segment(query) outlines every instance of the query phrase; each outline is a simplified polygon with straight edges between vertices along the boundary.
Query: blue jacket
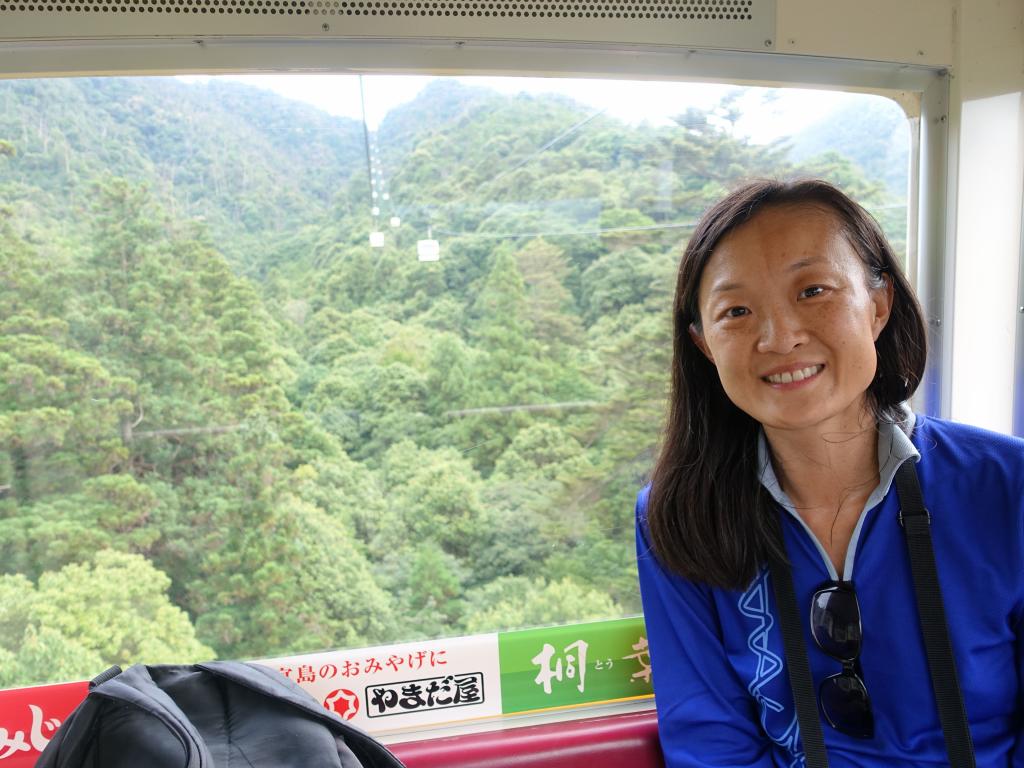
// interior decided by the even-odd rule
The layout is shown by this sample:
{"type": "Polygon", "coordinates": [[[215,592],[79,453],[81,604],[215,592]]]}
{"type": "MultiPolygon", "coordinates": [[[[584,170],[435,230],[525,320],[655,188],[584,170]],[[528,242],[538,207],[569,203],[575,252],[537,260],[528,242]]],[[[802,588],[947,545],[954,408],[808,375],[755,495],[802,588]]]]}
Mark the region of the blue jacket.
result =
{"type": "MultiPolygon", "coordinates": [[[[860,664],[875,715],[875,737],[869,741],[849,737],[822,723],[831,766],[948,765],[921,636],[903,530],[897,520],[899,503],[892,477],[902,460],[916,460],[926,504],[931,513],[933,541],[958,672],[979,766],[1024,767],[1024,492],[1024,441],[950,422],[912,415],[905,427],[879,426],[880,486],[869,499],[850,544],[843,577],[854,581],[862,613],[863,641],[860,664]]],[[[650,550],[646,534],[647,488],[637,502],[638,569],[652,663],[660,736],[668,768],[699,766],[802,766],[804,761],[772,589],[766,568],[745,591],[730,591],[691,582],[666,571],[650,550]]],[[[812,593],[822,582],[838,577],[833,566],[780,489],[766,459],[761,481],[787,513],[782,515],[785,546],[792,563],[798,605],[810,607],[812,593]]],[[[842,666],[815,646],[808,622],[803,631],[815,686],[842,666]]]]}

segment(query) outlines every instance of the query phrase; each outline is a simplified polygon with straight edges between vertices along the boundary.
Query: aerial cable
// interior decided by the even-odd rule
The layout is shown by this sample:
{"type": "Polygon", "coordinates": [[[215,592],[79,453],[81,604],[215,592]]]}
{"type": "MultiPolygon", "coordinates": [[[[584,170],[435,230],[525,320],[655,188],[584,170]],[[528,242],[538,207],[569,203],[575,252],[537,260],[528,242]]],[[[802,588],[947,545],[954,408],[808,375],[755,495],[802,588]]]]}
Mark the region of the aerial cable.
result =
{"type": "Polygon", "coordinates": [[[377,218],[379,214],[379,208],[376,202],[377,194],[372,163],[369,132],[366,115],[363,75],[359,75],[360,101],[362,118],[364,141],[370,197],[370,211],[373,219],[371,231],[369,237],[371,247],[384,247],[383,232],[378,231],[377,218]]]}
{"type": "Polygon", "coordinates": [[[476,194],[483,188],[493,183],[524,166],[565,138],[583,127],[593,120],[605,113],[610,107],[605,107],[571,126],[510,168],[489,179],[482,181],[472,190],[456,200],[451,202],[441,203],[436,207],[449,207],[459,205],[472,195],[476,194]]]}
{"type": "MultiPolygon", "coordinates": [[[[512,167],[492,177],[481,182],[472,190],[454,201],[439,203],[425,208],[447,208],[461,204],[468,198],[482,189],[521,168],[548,150],[568,136],[583,128],[593,120],[607,112],[610,107],[605,107],[593,113],[574,124],[529,155],[518,162],[512,167]]],[[[702,114],[701,119],[682,122],[673,120],[679,128],[689,129],[707,124],[706,114],[702,114]]]]}
{"type": "Polygon", "coordinates": [[[548,142],[533,153],[522,160],[513,167],[478,185],[474,192],[478,191],[483,187],[496,182],[505,176],[512,173],[530,162],[535,158],[549,149],[566,137],[578,130],[607,111],[608,106],[594,113],[573,125],[556,137],[548,142]]]}
{"type": "Polygon", "coordinates": [[[456,418],[483,415],[493,415],[518,412],[539,412],[565,410],[584,410],[606,408],[610,404],[590,400],[586,401],[573,401],[538,404],[524,404],[470,408],[445,411],[442,415],[449,418],[456,418]]]}
{"type": "Polygon", "coordinates": [[[483,233],[477,232],[462,232],[440,231],[440,233],[453,237],[493,239],[509,239],[533,237],[549,237],[594,235],[676,229],[686,229],[695,228],[697,221],[622,227],[599,228],[583,230],[548,232],[483,233]]]}
{"type": "MultiPolygon", "coordinates": [[[[385,243],[384,234],[378,229],[378,218],[380,210],[377,204],[377,191],[371,154],[370,137],[366,113],[363,76],[359,74],[360,103],[363,128],[364,144],[367,166],[370,197],[370,210],[372,218],[371,230],[369,234],[369,240],[371,248],[383,248],[385,243]]],[[[383,255],[383,250],[375,263],[374,272],[375,277],[383,255]]]]}
{"type": "Polygon", "coordinates": [[[366,114],[363,76],[359,75],[358,79],[359,83],[361,111],[365,153],[370,193],[371,211],[374,206],[374,185],[370,145],[369,133],[366,114]]]}

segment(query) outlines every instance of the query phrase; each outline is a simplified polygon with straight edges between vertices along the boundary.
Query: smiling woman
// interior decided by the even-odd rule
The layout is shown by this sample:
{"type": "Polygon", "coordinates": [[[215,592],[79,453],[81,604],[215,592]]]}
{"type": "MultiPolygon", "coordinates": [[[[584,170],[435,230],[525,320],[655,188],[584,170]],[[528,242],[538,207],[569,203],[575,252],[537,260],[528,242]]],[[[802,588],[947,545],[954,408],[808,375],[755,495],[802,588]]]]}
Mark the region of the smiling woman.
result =
{"type": "Polygon", "coordinates": [[[865,409],[865,394],[877,369],[874,344],[888,319],[892,301],[892,284],[882,273],[872,276],[849,244],[834,216],[806,205],[769,208],[727,235],[716,247],[704,271],[699,293],[700,315],[689,328],[694,341],[717,368],[726,393],[733,402],[766,426],[785,431],[830,421],[829,429],[843,433],[860,428],[865,409]]]}
{"type": "MultiPolygon", "coordinates": [[[[703,509],[729,510],[712,516],[696,538],[691,534],[676,542],[672,518],[652,514],[653,544],[662,544],[673,568],[722,586],[738,587],[751,581],[769,536],[762,516],[748,517],[759,503],[757,440],[761,427],[793,430],[839,415],[860,425],[867,413],[887,423],[901,420],[901,404],[910,397],[920,381],[925,359],[925,331],[921,310],[893,252],[874,219],[834,186],[820,181],[758,182],[746,184],[709,209],[698,225],[681,261],[676,289],[673,380],[666,439],[652,478],[651,511],[679,503],[688,515],[701,516],[703,509]],[[826,368],[794,389],[793,372],[820,365],[826,368]],[[696,473],[679,473],[678,466],[705,466],[713,484],[696,473]],[[765,381],[766,376],[790,374],[790,384],[765,381]]],[[[848,423],[832,424],[821,432],[861,433],[848,423]]],[[[851,441],[842,438],[837,444],[849,449],[851,441]]]]}
{"type": "Polygon", "coordinates": [[[639,574],[652,659],[661,738],[668,766],[779,765],[830,754],[860,766],[940,764],[953,744],[933,700],[933,646],[925,653],[902,528],[909,498],[892,486],[898,472],[920,477],[929,511],[944,599],[959,619],[950,628],[956,668],[970,671],[963,681],[963,702],[978,755],[1003,765],[1018,745],[1021,598],[1024,590],[1016,564],[1024,557],[1021,529],[1024,441],[913,414],[905,404],[919,384],[925,361],[925,328],[920,308],[880,228],[862,208],[826,182],[800,181],[746,183],[713,207],[700,220],[681,260],[674,307],[673,381],[665,440],[650,485],[637,504],[639,574]],[[970,592],[976,557],[1002,549],[985,600],[970,592]],[[789,685],[803,645],[810,658],[807,685],[789,685]],[[785,581],[796,594],[792,611],[782,598],[785,581]],[[816,736],[818,709],[831,728],[816,736]],[[983,525],[968,515],[984,508],[983,525]],[[811,680],[821,681],[815,704],[811,680]]]}

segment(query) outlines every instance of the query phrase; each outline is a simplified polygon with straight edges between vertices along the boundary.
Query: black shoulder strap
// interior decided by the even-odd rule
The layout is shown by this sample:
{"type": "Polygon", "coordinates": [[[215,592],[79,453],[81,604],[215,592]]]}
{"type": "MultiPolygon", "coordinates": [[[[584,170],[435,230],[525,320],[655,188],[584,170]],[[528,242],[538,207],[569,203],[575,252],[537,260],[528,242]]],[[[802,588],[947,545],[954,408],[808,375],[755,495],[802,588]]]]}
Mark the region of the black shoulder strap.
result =
{"type": "MultiPolygon", "coordinates": [[[[771,556],[769,560],[770,574],[776,601],[783,638],[785,661],[796,708],[806,768],[828,768],[828,761],[808,657],[806,650],[789,562],[771,556]]],[[[773,521],[780,552],[785,550],[779,525],[782,521],[773,521]]]]}
{"type": "MultiPolygon", "coordinates": [[[[914,461],[903,462],[897,471],[895,480],[901,505],[899,520],[904,527],[923,639],[939,715],[951,768],[975,768],[973,745],[955,665],[938,577],[930,529],[930,515],[925,508],[914,461]]],[[[827,768],[828,763],[808,658],[801,629],[802,625],[789,564],[770,556],[769,564],[783,638],[787,670],[794,698],[805,756],[805,768],[827,768]]],[[[785,552],[780,528],[776,526],[777,544],[785,552]]]]}
{"type": "Polygon", "coordinates": [[[898,468],[895,480],[901,505],[900,521],[904,528],[922,633],[941,725],[944,735],[951,768],[973,768],[975,764],[973,745],[958,679],[938,577],[930,528],[930,513],[925,509],[914,460],[907,460],[898,468]]]}

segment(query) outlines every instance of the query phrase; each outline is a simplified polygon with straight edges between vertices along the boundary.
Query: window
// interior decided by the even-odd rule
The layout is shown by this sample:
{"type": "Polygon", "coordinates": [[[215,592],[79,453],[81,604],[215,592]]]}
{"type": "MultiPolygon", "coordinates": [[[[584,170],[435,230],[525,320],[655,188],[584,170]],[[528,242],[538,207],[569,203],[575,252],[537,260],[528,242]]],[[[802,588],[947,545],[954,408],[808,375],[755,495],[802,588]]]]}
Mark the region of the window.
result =
{"type": "Polygon", "coordinates": [[[679,253],[702,210],[741,177],[800,173],[824,176],[852,193],[879,219],[899,252],[905,248],[909,129],[900,108],[881,97],[689,84],[379,77],[358,79],[293,76],[283,79],[83,79],[0,81],[0,687],[89,677],[109,664],[259,657],[638,614],[631,510],[656,454],[670,355],[669,309],[679,253]],[[276,87],[332,110],[278,95],[276,87]]]}

